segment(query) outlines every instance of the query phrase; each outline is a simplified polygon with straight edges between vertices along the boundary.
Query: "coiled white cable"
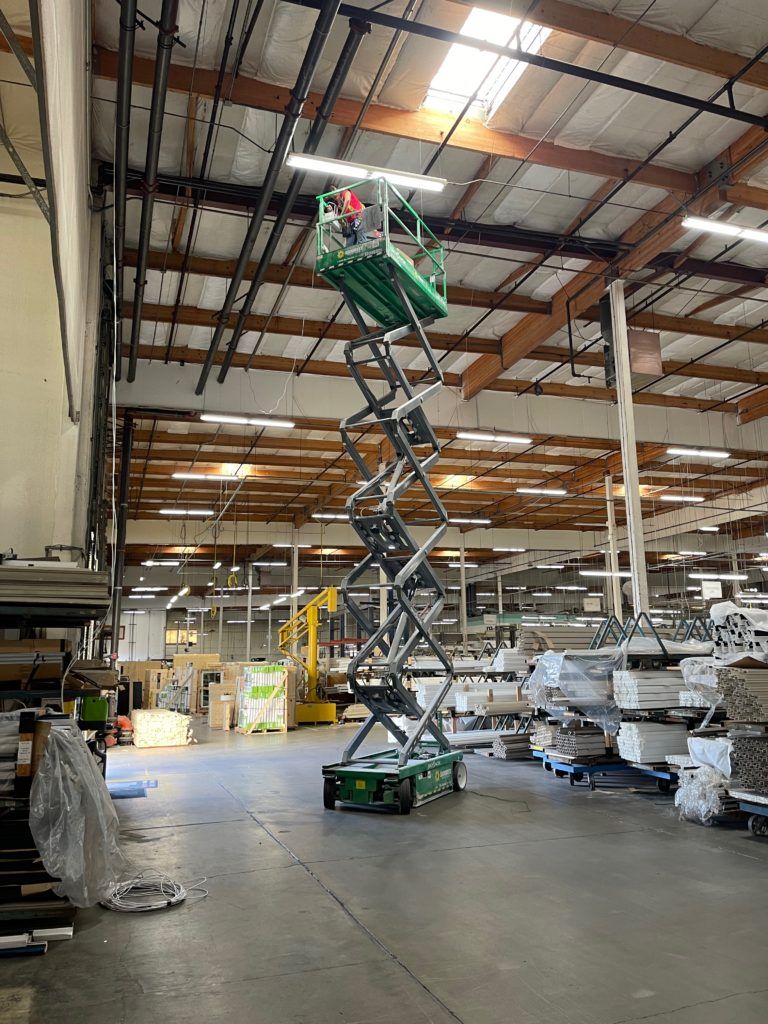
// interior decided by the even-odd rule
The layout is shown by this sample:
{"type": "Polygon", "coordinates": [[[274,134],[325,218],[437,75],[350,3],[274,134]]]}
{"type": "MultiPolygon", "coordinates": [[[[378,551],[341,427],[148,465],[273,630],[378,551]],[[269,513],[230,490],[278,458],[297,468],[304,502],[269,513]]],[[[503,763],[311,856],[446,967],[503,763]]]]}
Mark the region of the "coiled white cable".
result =
{"type": "Polygon", "coordinates": [[[120,883],[106,900],[101,901],[101,905],[114,911],[138,913],[166,909],[177,905],[186,900],[193,901],[205,898],[209,891],[202,886],[208,879],[202,878],[185,884],[159,872],[146,872],[134,878],[120,883]]]}

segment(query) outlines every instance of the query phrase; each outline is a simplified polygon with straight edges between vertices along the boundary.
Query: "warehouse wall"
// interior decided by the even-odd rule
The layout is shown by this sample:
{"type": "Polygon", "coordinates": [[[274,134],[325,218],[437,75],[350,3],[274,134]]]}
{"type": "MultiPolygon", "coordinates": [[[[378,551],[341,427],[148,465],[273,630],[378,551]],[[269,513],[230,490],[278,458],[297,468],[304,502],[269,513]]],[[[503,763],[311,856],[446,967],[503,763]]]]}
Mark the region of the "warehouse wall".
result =
{"type": "Polygon", "coordinates": [[[0,304],[0,349],[4,366],[0,379],[0,476],[0,549],[27,555],[41,555],[46,544],[83,544],[91,416],[91,390],[95,324],[90,323],[83,356],[83,399],[79,424],[71,421],[68,414],[57,301],[51,259],[51,240],[48,226],[32,199],[10,200],[0,200],[0,304]]]}

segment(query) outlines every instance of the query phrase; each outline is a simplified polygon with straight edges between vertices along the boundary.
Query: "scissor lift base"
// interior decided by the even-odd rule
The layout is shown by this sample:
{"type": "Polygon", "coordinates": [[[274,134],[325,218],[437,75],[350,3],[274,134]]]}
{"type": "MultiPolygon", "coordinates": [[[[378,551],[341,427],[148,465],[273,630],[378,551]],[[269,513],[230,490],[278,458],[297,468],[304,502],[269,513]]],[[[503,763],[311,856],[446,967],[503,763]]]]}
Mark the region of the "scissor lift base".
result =
{"type": "Polygon", "coordinates": [[[337,802],[360,807],[383,807],[401,814],[409,814],[412,807],[417,807],[452,792],[463,790],[466,784],[466,768],[463,763],[463,753],[454,751],[413,757],[403,766],[398,765],[399,750],[389,749],[343,763],[325,765],[322,770],[324,785],[323,795],[325,809],[334,809],[337,802]]]}

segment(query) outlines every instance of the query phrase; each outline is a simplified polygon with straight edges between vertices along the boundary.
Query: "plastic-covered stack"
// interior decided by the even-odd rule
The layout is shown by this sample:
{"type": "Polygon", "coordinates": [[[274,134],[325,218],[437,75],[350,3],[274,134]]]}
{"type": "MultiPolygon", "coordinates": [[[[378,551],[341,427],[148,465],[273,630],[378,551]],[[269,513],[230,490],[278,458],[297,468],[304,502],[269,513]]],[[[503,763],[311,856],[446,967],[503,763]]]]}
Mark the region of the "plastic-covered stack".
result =
{"type": "Polygon", "coordinates": [[[548,652],[540,656],[529,681],[529,690],[533,701],[537,707],[544,708],[553,717],[561,717],[570,709],[575,709],[609,733],[615,734],[618,729],[621,717],[613,692],[613,673],[626,667],[626,650],[622,647],[599,651],[567,651],[563,653],[548,652]],[[557,696],[558,690],[563,696],[557,696]]]}
{"type": "Polygon", "coordinates": [[[749,654],[763,661],[768,660],[768,610],[741,607],[729,601],[711,606],[710,613],[712,624],[712,633],[716,655],[724,660],[735,655],[749,654]]]}
{"type": "Polygon", "coordinates": [[[586,728],[560,729],[556,738],[556,749],[559,754],[579,760],[599,758],[605,756],[606,752],[605,738],[602,730],[586,728]]]}
{"type": "MultiPolygon", "coordinates": [[[[466,690],[458,689],[454,691],[456,712],[474,712],[488,714],[503,714],[521,710],[521,703],[517,698],[517,688],[497,687],[466,690]]],[[[522,702],[523,707],[527,702],[522,702]]]]}
{"type": "Polygon", "coordinates": [[[131,719],[133,726],[133,745],[139,748],[148,748],[170,746],[184,746],[190,743],[192,739],[191,717],[170,710],[158,709],[145,710],[137,709],[132,712],[131,719]]]}
{"type": "Polygon", "coordinates": [[[738,810],[738,803],[728,793],[728,778],[714,767],[699,767],[694,769],[684,769],[680,772],[674,800],[681,818],[704,824],[710,823],[713,819],[738,810]]]}
{"type": "Polygon", "coordinates": [[[679,707],[680,678],[677,673],[665,671],[634,671],[627,670],[614,672],[614,694],[617,705],[624,710],[661,710],[679,707]]]}
{"type": "Polygon", "coordinates": [[[644,722],[622,722],[617,738],[619,755],[625,760],[642,764],[656,764],[666,762],[667,755],[688,753],[688,732],[685,725],[644,722]]]}
{"type": "Polygon", "coordinates": [[[719,663],[713,658],[689,658],[681,660],[680,667],[686,687],[680,691],[680,707],[701,707],[713,709],[719,705],[722,699],[722,695],[719,689],[718,674],[719,663]]]}

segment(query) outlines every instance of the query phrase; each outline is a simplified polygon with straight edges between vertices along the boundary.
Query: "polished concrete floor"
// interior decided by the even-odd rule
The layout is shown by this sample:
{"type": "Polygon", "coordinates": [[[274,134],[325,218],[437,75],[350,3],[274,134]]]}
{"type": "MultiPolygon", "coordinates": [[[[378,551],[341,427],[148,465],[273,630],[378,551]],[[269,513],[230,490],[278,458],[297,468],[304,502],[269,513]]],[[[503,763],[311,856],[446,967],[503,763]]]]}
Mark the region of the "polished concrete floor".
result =
{"type": "Polygon", "coordinates": [[[768,956],[765,923],[768,906],[768,844],[739,829],[707,829],[677,821],[671,799],[651,790],[573,788],[532,764],[468,756],[469,788],[402,817],[359,811],[323,811],[319,765],[336,758],[349,728],[307,729],[284,736],[246,737],[199,731],[200,744],[184,749],[142,751],[126,748],[111,753],[112,778],[158,778],[159,786],[144,798],[118,801],[127,852],[138,869],[161,869],[183,880],[207,876],[208,899],[151,915],[121,915],[97,908],[80,912],[74,941],[53,945],[45,958],[0,962],[0,1023],[5,1024],[135,1024],[211,1022],[262,1024],[510,1024],[759,1024],[768,1020],[768,956]]]}

